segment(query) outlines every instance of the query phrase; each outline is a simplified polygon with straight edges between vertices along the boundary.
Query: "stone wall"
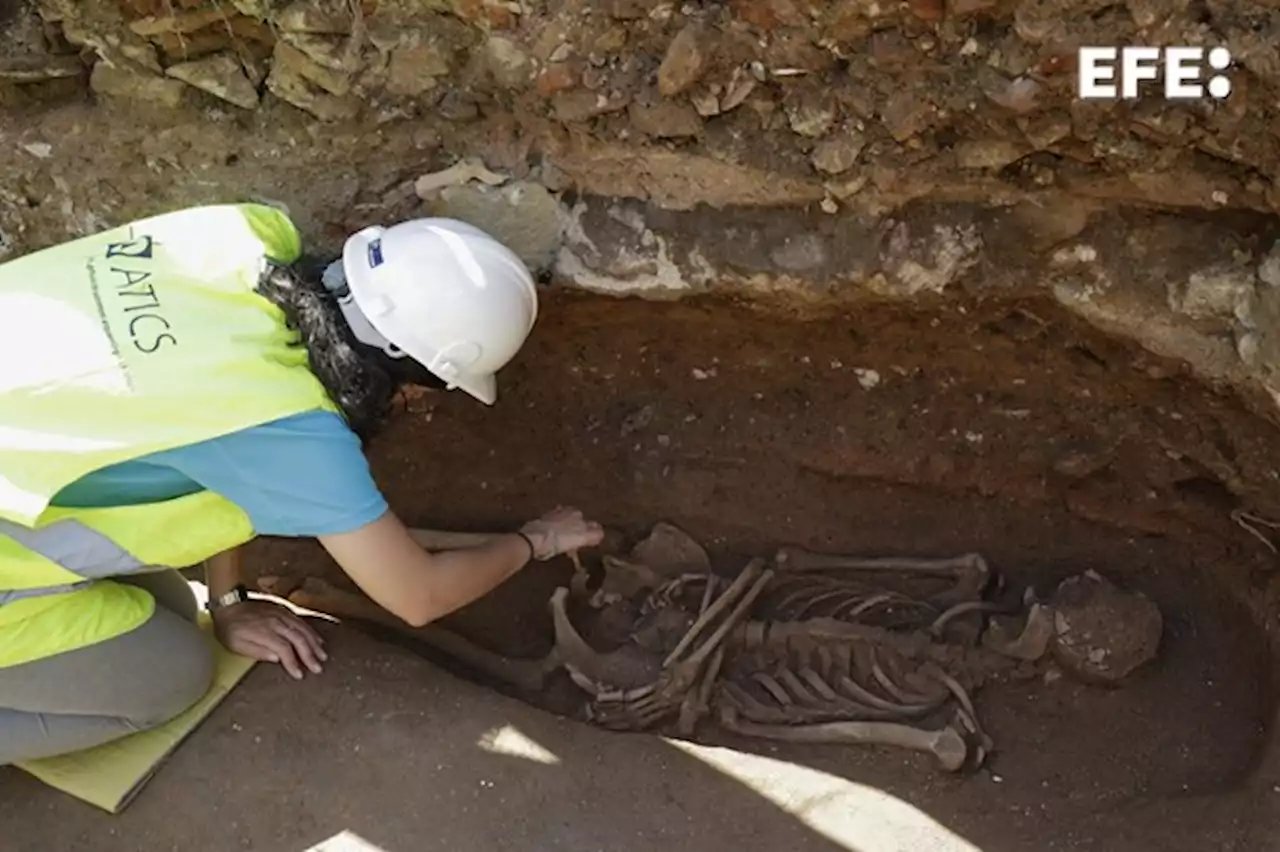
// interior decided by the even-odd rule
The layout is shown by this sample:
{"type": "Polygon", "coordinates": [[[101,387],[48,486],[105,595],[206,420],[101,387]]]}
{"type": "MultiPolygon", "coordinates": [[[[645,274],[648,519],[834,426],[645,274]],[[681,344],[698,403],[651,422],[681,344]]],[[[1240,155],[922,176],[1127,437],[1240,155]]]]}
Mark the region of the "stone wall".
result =
{"type": "Polygon", "coordinates": [[[715,290],[751,295],[792,310],[829,308],[867,297],[929,301],[986,295],[1051,300],[1102,327],[1186,362],[1204,379],[1235,386],[1270,406],[1280,387],[1280,232],[1275,215],[1280,205],[1280,5],[1272,0],[729,0],[723,3],[638,0],[118,0],[0,0],[0,102],[8,116],[0,135],[0,254],[11,254],[174,204],[254,197],[286,203],[318,247],[329,251],[355,226],[430,211],[491,227],[552,278],[596,291],[664,298],[715,290]],[[1222,101],[1085,103],[1075,98],[1074,50],[1082,44],[1225,44],[1236,60],[1231,97],[1222,101]]]}

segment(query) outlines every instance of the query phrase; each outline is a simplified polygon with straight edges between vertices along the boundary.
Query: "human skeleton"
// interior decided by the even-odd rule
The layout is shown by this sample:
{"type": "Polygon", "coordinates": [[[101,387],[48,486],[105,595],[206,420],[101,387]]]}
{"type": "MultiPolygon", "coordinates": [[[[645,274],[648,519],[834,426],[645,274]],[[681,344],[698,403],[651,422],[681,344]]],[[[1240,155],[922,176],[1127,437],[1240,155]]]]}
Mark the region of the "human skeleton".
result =
{"type": "MultiPolygon", "coordinates": [[[[689,737],[705,719],[739,735],[791,742],[850,743],[900,747],[930,753],[950,772],[981,765],[994,746],[980,722],[970,694],[993,680],[1032,673],[1034,663],[1045,657],[1053,636],[1052,611],[1029,594],[1013,597],[979,554],[938,559],[856,558],[785,547],[770,560],[755,557],[731,582],[713,572],[704,550],[676,528],[663,523],[625,559],[605,555],[598,573],[586,570],[574,554],[575,576],[569,587],[558,588],[548,602],[556,641],[547,657],[535,660],[510,658],[488,651],[437,625],[411,629],[369,599],[311,578],[291,589],[268,577],[260,585],[305,609],[380,623],[425,643],[482,674],[526,693],[540,692],[554,673],[564,670],[583,693],[579,717],[606,729],[631,731],[670,729],[689,737]],[[570,618],[570,605],[595,615],[598,624],[621,623],[627,627],[602,652],[584,639],[570,618]]],[[[414,535],[426,549],[475,546],[487,536],[418,530],[414,535]]]]}

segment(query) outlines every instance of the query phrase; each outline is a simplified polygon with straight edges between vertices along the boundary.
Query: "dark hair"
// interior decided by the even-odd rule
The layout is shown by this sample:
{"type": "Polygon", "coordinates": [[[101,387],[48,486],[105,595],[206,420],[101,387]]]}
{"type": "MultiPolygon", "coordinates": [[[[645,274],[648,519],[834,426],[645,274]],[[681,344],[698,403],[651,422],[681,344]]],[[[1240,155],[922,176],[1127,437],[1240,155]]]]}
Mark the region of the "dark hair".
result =
{"type": "Polygon", "coordinates": [[[377,348],[366,345],[355,339],[334,298],[322,285],[318,274],[311,274],[305,265],[292,267],[271,265],[260,279],[258,292],[283,312],[290,327],[299,333],[300,343],[308,352],[311,369],[345,417],[351,429],[366,443],[381,429],[390,413],[393,401],[401,385],[409,384],[442,389],[445,384],[411,358],[393,359],[377,348]]]}

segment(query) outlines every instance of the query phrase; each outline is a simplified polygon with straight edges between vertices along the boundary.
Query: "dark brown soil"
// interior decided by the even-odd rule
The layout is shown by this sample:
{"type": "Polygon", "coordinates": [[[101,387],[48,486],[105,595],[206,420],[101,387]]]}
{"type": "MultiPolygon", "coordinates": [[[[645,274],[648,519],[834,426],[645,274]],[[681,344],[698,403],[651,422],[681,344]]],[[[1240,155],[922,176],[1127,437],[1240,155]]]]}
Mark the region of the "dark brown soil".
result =
{"type": "MultiPolygon", "coordinates": [[[[1273,706],[1268,638],[1262,631],[1275,557],[1230,520],[1240,492],[1254,508],[1273,506],[1276,484],[1268,453],[1276,433],[1230,399],[1180,379],[1174,368],[1089,330],[1047,307],[972,306],[931,317],[870,305],[844,317],[786,324],[725,303],[656,304],[554,294],[520,362],[502,375],[499,405],[488,410],[457,394],[416,397],[373,448],[374,467],[396,511],[415,526],[467,529],[506,528],[561,503],[575,505],[627,536],[640,535],[659,519],[676,523],[701,540],[726,569],[784,542],[860,553],[942,555],[976,549],[1016,581],[1048,585],[1088,568],[1148,594],[1163,610],[1166,635],[1157,661],[1126,688],[1108,690],[1062,680],[985,690],[978,704],[999,749],[985,771],[969,777],[942,776],[921,757],[851,748],[785,748],[735,740],[737,747],[775,754],[884,789],[916,805],[987,850],[1116,848],[1105,826],[1120,820],[1135,850],[1219,848],[1213,826],[1180,798],[1233,791],[1250,775],[1264,742],[1273,706]]],[[[504,653],[533,657],[549,647],[548,593],[569,574],[566,564],[532,567],[489,597],[449,619],[451,626],[504,653]]],[[[338,580],[334,566],[315,545],[272,541],[257,544],[253,567],[263,573],[321,573],[338,580]]]]}

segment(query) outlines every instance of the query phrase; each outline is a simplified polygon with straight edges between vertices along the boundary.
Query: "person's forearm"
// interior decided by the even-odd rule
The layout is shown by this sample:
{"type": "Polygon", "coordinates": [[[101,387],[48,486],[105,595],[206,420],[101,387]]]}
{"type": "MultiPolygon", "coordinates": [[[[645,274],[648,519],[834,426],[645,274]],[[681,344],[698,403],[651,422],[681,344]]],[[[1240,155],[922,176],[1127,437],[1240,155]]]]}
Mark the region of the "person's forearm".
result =
{"type": "Polygon", "coordinates": [[[210,599],[214,599],[232,590],[235,586],[243,581],[242,556],[242,549],[238,547],[213,556],[205,562],[205,579],[210,599]]]}
{"type": "Polygon", "coordinates": [[[456,611],[482,597],[515,574],[528,563],[531,557],[530,546],[521,535],[495,535],[488,543],[464,549],[436,552],[430,555],[430,567],[415,585],[418,601],[408,621],[420,626],[456,611]]]}
{"type": "MultiPolygon", "coordinates": [[[[320,543],[366,595],[387,610],[413,626],[421,626],[456,611],[488,593],[528,564],[535,548],[521,534],[499,534],[472,546],[428,552],[422,535],[414,536],[391,511],[378,520],[351,532],[320,537],[320,543]]],[[[532,537],[544,553],[555,543],[543,540],[535,530],[532,537]]]]}

